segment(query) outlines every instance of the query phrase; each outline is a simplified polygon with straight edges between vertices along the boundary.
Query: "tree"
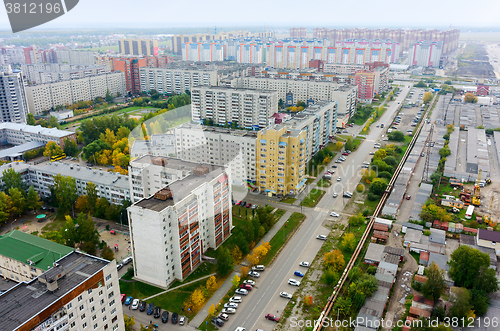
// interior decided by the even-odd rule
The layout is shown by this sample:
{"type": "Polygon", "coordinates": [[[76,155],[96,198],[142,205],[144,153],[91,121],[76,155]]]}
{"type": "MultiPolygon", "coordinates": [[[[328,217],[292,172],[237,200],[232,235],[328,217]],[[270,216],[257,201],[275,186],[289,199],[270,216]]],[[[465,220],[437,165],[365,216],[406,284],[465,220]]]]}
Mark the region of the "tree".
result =
{"type": "Polygon", "coordinates": [[[450,147],[449,149],[448,145],[445,145],[444,147],[439,150],[439,155],[442,157],[446,157],[450,155],[451,154],[450,147]]]}
{"type": "Polygon", "coordinates": [[[215,316],[216,314],[216,309],[215,304],[212,304],[209,308],[208,310],[209,318],[211,318],[215,316]]]}
{"type": "Polygon", "coordinates": [[[387,164],[393,167],[394,167],[398,164],[396,158],[393,156],[388,156],[384,158],[383,157],[383,161],[387,164]]]}
{"type": "Polygon", "coordinates": [[[384,192],[387,187],[387,183],[385,179],[381,178],[375,178],[370,185],[369,189],[373,194],[380,195],[384,192]]]}
{"type": "Polygon", "coordinates": [[[421,80],[417,83],[413,85],[416,87],[424,88],[427,87],[427,83],[426,85],[425,82],[422,80],[421,80]]]}
{"type": "Polygon", "coordinates": [[[368,274],[364,274],[356,282],[357,291],[361,293],[366,297],[370,296],[377,290],[378,286],[378,282],[377,278],[373,275],[368,274]]]}
{"type": "Polygon", "coordinates": [[[38,194],[35,190],[33,186],[30,186],[26,197],[26,208],[31,210],[35,210],[41,208],[42,204],[42,203],[38,194]]]}
{"type": "Polygon", "coordinates": [[[65,154],[69,156],[76,156],[77,152],[78,154],[78,149],[76,141],[68,138],[67,137],[64,141],[64,145],[63,149],[65,154]]]}
{"type": "Polygon", "coordinates": [[[94,213],[98,199],[96,185],[92,182],[88,182],[86,185],[87,209],[91,212],[92,215],[94,213]]]}
{"type": "Polygon", "coordinates": [[[447,287],[444,277],[444,270],[439,269],[439,268],[435,262],[432,262],[430,266],[426,269],[427,281],[423,284],[422,289],[422,293],[433,300],[438,300],[447,287]]]}
{"type": "Polygon", "coordinates": [[[107,89],[105,97],[105,99],[107,102],[111,102],[113,101],[113,97],[109,90],[110,89],[107,89]]]}
{"type": "Polygon", "coordinates": [[[124,314],[124,319],[125,331],[133,331],[133,327],[135,324],[135,317],[133,316],[128,316],[124,314]]]}
{"type": "Polygon", "coordinates": [[[202,307],[205,301],[205,298],[203,292],[201,288],[198,288],[194,290],[189,299],[191,308],[195,311],[199,311],[202,307]]]}
{"type": "Polygon", "coordinates": [[[112,249],[110,247],[106,246],[101,251],[101,255],[100,253],[101,258],[105,259],[106,260],[110,261],[114,260],[114,253],[112,249]]]}
{"type": "Polygon", "coordinates": [[[382,159],[386,157],[387,155],[387,153],[385,149],[380,149],[376,151],[373,158],[376,159],[382,159]]]}
{"type": "Polygon", "coordinates": [[[10,188],[9,190],[9,194],[11,202],[11,206],[10,213],[12,217],[16,217],[22,215],[26,209],[26,202],[24,196],[23,191],[17,188],[10,188]]]}
{"type": "Polygon", "coordinates": [[[362,184],[358,184],[356,188],[356,191],[360,193],[364,192],[365,188],[366,187],[362,184]]]}
{"type": "Polygon", "coordinates": [[[478,99],[474,94],[469,92],[470,93],[466,93],[464,97],[464,102],[469,103],[477,103],[478,99]]]}
{"type": "Polygon", "coordinates": [[[274,225],[275,221],[275,214],[270,213],[270,211],[266,208],[257,208],[256,211],[256,216],[259,220],[260,224],[263,226],[267,229],[269,229],[274,225]]]}
{"type": "Polygon", "coordinates": [[[216,291],[218,287],[216,277],[212,275],[212,276],[209,277],[206,283],[206,287],[209,293],[212,293],[216,291]]]}
{"type": "Polygon", "coordinates": [[[239,247],[237,246],[235,246],[233,250],[231,255],[232,255],[233,260],[235,263],[239,262],[242,258],[242,253],[239,247]]]}
{"type": "Polygon", "coordinates": [[[488,254],[480,252],[481,251],[468,246],[462,245],[451,254],[451,258],[448,263],[450,267],[449,272],[450,277],[454,280],[456,286],[461,286],[470,289],[475,287],[476,288],[484,289],[490,293],[498,290],[498,283],[496,279],[491,279],[487,275],[490,264],[490,260],[488,254]]]}
{"type": "Polygon", "coordinates": [[[94,162],[95,162],[94,157],[95,155],[104,150],[111,150],[111,146],[107,143],[99,139],[97,139],[92,142],[86,146],[82,149],[82,156],[86,159],[90,160],[91,157],[94,162]]]}
{"type": "Polygon", "coordinates": [[[53,141],[51,141],[46,144],[44,153],[42,154],[46,157],[50,157],[59,155],[63,154],[63,151],[59,145],[53,141]]]}
{"type": "Polygon", "coordinates": [[[78,213],[80,212],[84,212],[85,214],[88,210],[88,205],[89,207],[87,196],[85,195],[83,195],[78,197],[76,202],[75,205],[75,209],[78,213]]]}
{"type": "Polygon", "coordinates": [[[232,270],[233,266],[233,260],[231,255],[228,249],[224,247],[220,247],[218,250],[217,259],[217,266],[216,264],[218,274],[222,276],[226,275],[232,270]]]}
{"type": "Polygon", "coordinates": [[[231,281],[231,282],[235,288],[239,286],[240,281],[240,277],[238,275],[234,275],[231,281]]]}
{"type": "Polygon", "coordinates": [[[47,126],[50,128],[60,128],[60,125],[58,119],[54,116],[50,116],[48,122],[47,121],[47,126]]]}
{"type": "Polygon", "coordinates": [[[426,105],[427,104],[431,101],[433,97],[432,92],[425,92],[423,97],[423,101],[426,105]]]}
{"type": "Polygon", "coordinates": [[[354,150],[355,147],[353,138],[351,137],[349,137],[345,143],[345,150],[352,150],[350,151],[354,150]]]}
{"type": "Polygon", "coordinates": [[[341,245],[344,250],[348,252],[352,252],[356,246],[356,241],[355,237],[353,233],[346,233],[343,237],[341,245]]]}
{"type": "Polygon", "coordinates": [[[362,177],[363,180],[367,183],[371,183],[371,182],[377,175],[375,171],[373,170],[364,169],[361,173],[362,177]]]}
{"type": "Polygon", "coordinates": [[[327,268],[332,268],[335,272],[339,272],[344,266],[345,264],[344,257],[340,250],[336,249],[332,251],[327,253],[326,252],[323,258],[325,264],[327,268]]]}
{"type": "Polygon", "coordinates": [[[27,116],[27,123],[28,125],[32,125],[32,126],[36,125],[36,120],[33,114],[32,113],[28,113],[27,116]]]}
{"type": "Polygon", "coordinates": [[[449,311],[450,317],[466,318],[472,309],[472,305],[470,304],[471,300],[471,296],[470,291],[464,288],[458,288],[455,293],[456,297],[453,301],[453,304],[449,311]]]}
{"type": "Polygon", "coordinates": [[[267,255],[268,250],[264,245],[260,245],[254,249],[253,254],[257,256],[260,259],[266,255],[267,255]]]}
{"type": "Polygon", "coordinates": [[[1,191],[0,192],[0,223],[4,223],[8,220],[10,212],[11,206],[11,199],[8,195],[1,191]]]}
{"type": "Polygon", "coordinates": [[[394,131],[388,134],[388,136],[389,140],[394,141],[404,141],[405,139],[404,133],[403,132],[398,130],[399,131],[394,131]]]}
{"type": "Polygon", "coordinates": [[[11,188],[16,188],[22,190],[24,190],[25,185],[22,179],[21,174],[17,172],[13,169],[11,168],[10,168],[3,170],[2,175],[3,187],[3,191],[7,193],[11,188]]]}
{"type": "Polygon", "coordinates": [[[76,189],[76,182],[74,178],[67,176],[63,176],[59,174],[54,177],[54,190],[58,204],[58,212],[66,213],[70,211],[75,203],[78,197],[76,189]]]}
{"type": "Polygon", "coordinates": [[[313,301],[313,297],[310,295],[305,295],[304,298],[304,304],[307,306],[312,306],[313,301]]]}
{"type": "Polygon", "coordinates": [[[348,222],[350,226],[356,227],[360,225],[365,221],[365,217],[360,213],[355,215],[354,215],[349,218],[348,222]]]}

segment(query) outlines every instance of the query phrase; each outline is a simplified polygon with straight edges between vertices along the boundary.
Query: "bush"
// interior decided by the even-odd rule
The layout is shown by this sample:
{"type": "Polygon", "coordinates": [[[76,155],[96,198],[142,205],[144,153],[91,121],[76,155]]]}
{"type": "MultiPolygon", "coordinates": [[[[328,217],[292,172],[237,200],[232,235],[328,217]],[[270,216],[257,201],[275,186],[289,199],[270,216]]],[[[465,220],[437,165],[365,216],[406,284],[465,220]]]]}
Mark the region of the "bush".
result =
{"type": "Polygon", "coordinates": [[[371,211],[367,208],[368,209],[364,209],[362,213],[364,217],[365,217],[369,216],[370,212],[371,211]]]}
{"type": "Polygon", "coordinates": [[[132,278],[134,275],[134,271],[133,267],[130,267],[128,268],[126,273],[128,277],[132,278]]]}
{"type": "Polygon", "coordinates": [[[369,266],[367,269],[367,273],[373,275],[375,275],[376,271],[377,271],[377,267],[375,266],[369,266]]]}
{"type": "Polygon", "coordinates": [[[357,191],[361,193],[362,192],[363,192],[365,188],[363,184],[359,184],[356,189],[357,191]]]}
{"type": "Polygon", "coordinates": [[[373,192],[368,192],[367,198],[369,198],[367,199],[371,201],[375,201],[381,198],[379,197],[381,196],[371,193],[373,192]]]}
{"type": "Polygon", "coordinates": [[[106,229],[106,231],[110,231],[110,227],[108,223],[105,227],[106,229]]]}

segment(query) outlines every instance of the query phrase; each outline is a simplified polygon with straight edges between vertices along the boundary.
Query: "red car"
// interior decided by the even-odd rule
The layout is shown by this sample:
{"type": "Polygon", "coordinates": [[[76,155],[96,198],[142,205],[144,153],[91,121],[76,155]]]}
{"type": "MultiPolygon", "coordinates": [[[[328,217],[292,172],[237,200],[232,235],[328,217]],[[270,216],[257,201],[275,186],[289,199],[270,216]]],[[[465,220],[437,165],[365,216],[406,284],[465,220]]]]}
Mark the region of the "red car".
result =
{"type": "Polygon", "coordinates": [[[246,208],[250,208],[252,205],[253,204],[249,203],[246,205],[246,208]]]}
{"type": "Polygon", "coordinates": [[[121,299],[122,305],[124,303],[126,299],[126,295],[125,294],[121,294],[121,299]]]}
{"type": "Polygon", "coordinates": [[[276,316],[271,314],[267,314],[265,317],[265,318],[270,320],[272,321],[279,322],[279,317],[276,316]]]}
{"type": "Polygon", "coordinates": [[[410,200],[411,198],[410,194],[409,196],[408,194],[406,197],[406,200],[410,200]]]}
{"type": "Polygon", "coordinates": [[[236,204],[238,207],[242,202],[242,200],[239,200],[236,204]]]}
{"type": "Polygon", "coordinates": [[[342,155],[347,156],[350,154],[346,152],[343,152],[342,155]]]}
{"type": "Polygon", "coordinates": [[[252,286],[248,284],[242,284],[241,283],[240,288],[250,291],[252,290],[252,286]]]}

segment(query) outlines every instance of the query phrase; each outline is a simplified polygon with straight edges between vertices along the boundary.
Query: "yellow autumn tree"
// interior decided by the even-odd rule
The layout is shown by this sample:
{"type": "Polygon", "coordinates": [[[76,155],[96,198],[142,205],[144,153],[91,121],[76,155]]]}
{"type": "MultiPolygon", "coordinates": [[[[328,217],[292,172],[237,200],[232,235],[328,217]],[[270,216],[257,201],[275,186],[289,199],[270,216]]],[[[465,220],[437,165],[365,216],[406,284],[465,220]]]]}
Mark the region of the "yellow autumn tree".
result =
{"type": "Polygon", "coordinates": [[[209,308],[208,313],[210,318],[214,317],[216,313],[216,308],[214,304],[212,304],[209,308]]]}
{"type": "Polygon", "coordinates": [[[352,252],[356,246],[356,241],[355,237],[353,233],[346,233],[343,237],[341,244],[344,250],[349,251],[347,252],[352,252]]]}
{"type": "Polygon", "coordinates": [[[233,261],[238,262],[242,259],[242,253],[238,246],[235,246],[232,252],[233,261]]]}
{"type": "Polygon", "coordinates": [[[339,249],[334,249],[336,250],[326,253],[325,254],[323,258],[325,264],[327,268],[331,268],[335,271],[338,272],[344,267],[345,263],[344,257],[342,253],[339,249]]]}
{"type": "Polygon", "coordinates": [[[247,259],[250,265],[255,265],[259,263],[259,257],[253,253],[247,256],[247,259]]]}
{"type": "MultiPolygon", "coordinates": [[[[231,281],[231,282],[235,288],[238,287],[239,284],[241,279],[238,275],[234,275],[231,281]]],[[[242,272],[244,271],[242,270],[241,270],[242,272]]]]}
{"type": "MultiPolygon", "coordinates": [[[[250,269],[246,266],[242,266],[240,269],[240,270],[242,277],[244,277],[248,274],[249,270],[250,269]]],[[[233,279],[234,281],[234,278],[233,279]]],[[[239,280],[238,281],[239,283],[239,280]]]]}
{"type": "Polygon", "coordinates": [[[263,242],[262,245],[263,246],[269,251],[271,248],[270,242],[263,242]]]}
{"type": "Polygon", "coordinates": [[[45,149],[43,153],[44,156],[47,157],[55,156],[60,155],[64,152],[63,151],[59,145],[53,141],[51,141],[46,144],[45,149]]]}
{"type": "Polygon", "coordinates": [[[253,254],[257,256],[259,260],[263,257],[268,253],[268,249],[262,245],[260,245],[254,249],[253,254]]]}
{"type": "Polygon", "coordinates": [[[190,305],[193,311],[198,311],[202,308],[205,301],[205,297],[201,288],[197,288],[191,295],[189,299],[190,305]]]}
{"type": "Polygon", "coordinates": [[[215,292],[216,291],[218,287],[217,285],[217,281],[215,276],[210,276],[212,277],[209,277],[206,283],[206,287],[209,293],[215,292]]]}

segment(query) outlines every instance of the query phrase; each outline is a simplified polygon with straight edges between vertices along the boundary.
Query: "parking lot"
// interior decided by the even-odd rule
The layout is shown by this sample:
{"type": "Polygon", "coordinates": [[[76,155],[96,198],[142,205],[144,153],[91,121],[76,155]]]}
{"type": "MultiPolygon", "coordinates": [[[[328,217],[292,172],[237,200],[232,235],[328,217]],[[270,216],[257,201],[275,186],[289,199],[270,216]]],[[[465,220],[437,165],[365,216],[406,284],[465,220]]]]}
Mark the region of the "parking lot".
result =
{"type": "MultiPolygon", "coordinates": [[[[158,325],[158,330],[182,330],[186,327],[187,323],[187,318],[185,325],[173,324],[172,325],[171,320],[172,312],[169,312],[169,318],[167,323],[163,323],[161,318],[154,318],[153,315],[147,315],[146,311],[142,312],[138,310],[133,310],[128,308],[128,306],[123,305],[123,310],[124,314],[130,316],[134,316],[136,322],[132,330],[140,331],[141,325],[146,326],[151,322],[158,325]]],[[[181,316],[179,314],[179,319],[181,316]]]]}

